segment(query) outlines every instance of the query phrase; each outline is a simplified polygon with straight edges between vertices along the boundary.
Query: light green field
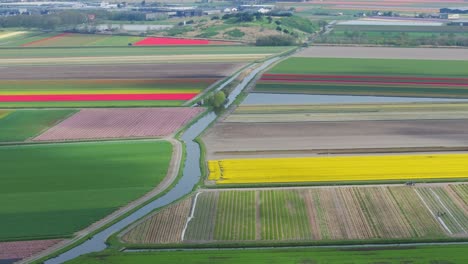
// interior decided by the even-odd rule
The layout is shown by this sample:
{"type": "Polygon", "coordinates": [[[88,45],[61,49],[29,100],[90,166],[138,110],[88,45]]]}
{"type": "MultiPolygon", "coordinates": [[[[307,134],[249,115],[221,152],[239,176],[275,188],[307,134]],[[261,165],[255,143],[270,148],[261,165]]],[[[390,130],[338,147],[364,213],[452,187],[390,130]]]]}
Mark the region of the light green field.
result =
{"type": "MultiPolygon", "coordinates": [[[[36,135],[72,114],[76,112],[76,110],[17,110],[11,112],[3,118],[0,118],[0,142],[23,141],[36,135]]],[[[0,116],[2,111],[4,110],[0,110],[0,116]]]]}
{"type": "Polygon", "coordinates": [[[133,43],[138,41],[144,39],[143,37],[127,36],[98,35],[94,34],[67,34],[69,35],[59,36],[55,38],[51,38],[49,39],[45,38],[37,42],[31,42],[30,45],[26,44],[26,46],[31,47],[71,47],[94,46],[126,46],[130,43],[133,43]]]}
{"type": "Polygon", "coordinates": [[[448,61],[440,60],[436,61],[426,60],[381,59],[360,59],[338,58],[307,58],[293,57],[281,62],[267,73],[282,74],[339,74],[343,75],[347,74],[352,75],[386,75],[409,76],[418,76],[435,77],[439,76],[446,77],[466,77],[468,74],[468,61],[448,61]]]}
{"type": "Polygon", "coordinates": [[[127,141],[127,142],[81,143],[10,146],[0,147],[0,201],[0,240],[57,237],[68,236],[102,218],[122,206],[146,193],[156,186],[166,175],[171,157],[172,145],[165,141],[127,141]]]}
{"type": "Polygon", "coordinates": [[[468,262],[468,257],[466,254],[468,246],[464,245],[451,245],[447,246],[413,247],[412,246],[373,248],[348,248],[302,249],[232,250],[169,251],[155,252],[124,253],[120,252],[105,252],[98,254],[85,255],[67,263],[74,264],[108,264],[112,263],[125,264],[131,264],[135,263],[144,264],[162,263],[181,264],[236,264],[240,263],[251,264],[339,264],[347,263],[352,264],[363,264],[378,263],[393,264],[410,263],[414,264],[441,263],[464,263],[468,262]]]}

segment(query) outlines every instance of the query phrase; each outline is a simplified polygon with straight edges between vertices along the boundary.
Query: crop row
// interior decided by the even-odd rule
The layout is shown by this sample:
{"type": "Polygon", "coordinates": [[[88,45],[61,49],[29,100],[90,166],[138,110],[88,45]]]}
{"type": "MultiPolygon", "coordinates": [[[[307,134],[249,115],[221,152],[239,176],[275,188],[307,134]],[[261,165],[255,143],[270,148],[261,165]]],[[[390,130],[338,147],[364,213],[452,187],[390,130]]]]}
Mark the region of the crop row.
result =
{"type": "MultiPolygon", "coordinates": [[[[460,202],[457,194],[449,187],[444,187],[417,188],[417,191],[420,197],[425,203],[438,220],[450,234],[459,235],[468,235],[468,211],[466,205],[460,202]]],[[[466,190],[463,194],[466,195],[466,190]]]]}
{"type": "MultiPolygon", "coordinates": [[[[468,224],[466,207],[450,190],[460,188],[465,196],[467,185],[446,185],[439,188],[436,184],[422,187],[394,186],[370,187],[330,187],[272,190],[215,190],[203,191],[197,195],[193,215],[189,220],[183,241],[187,243],[205,243],[226,241],[317,241],[395,239],[418,239],[441,238],[452,236],[468,236],[463,230],[468,224]],[[445,206],[447,214],[442,214],[442,206],[445,206]]],[[[133,239],[125,242],[142,243],[167,243],[173,240],[164,241],[148,240],[144,230],[151,230],[152,236],[172,230],[178,234],[183,231],[171,229],[175,224],[155,218],[158,214],[166,218],[166,211],[161,211],[135,228],[138,232],[134,234],[133,239]],[[164,227],[163,222],[171,226],[164,227]]]]}
{"type": "Polygon", "coordinates": [[[158,213],[148,218],[138,225],[131,229],[123,235],[122,240],[129,243],[176,243],[181,242],[182,232],[190,212],[192,199],[186,199],[178,203],[162,210],[158,213]]]}
{"type": "Polygon", "coordinates": [[[9,264],[8,260],[17,259],[22,259],[33,255],[54,245],[61,241],[60,239],[52,239],[50,240],[36,240],[28,241],[6,242],[0,242],[0,263],[3,259],[9,264]]]}
{"type": "Polygon", "coordinates": [[[113,138],[146,137],[156,137],[169,135],[179,129],[193,118],[204,110],[203,108],[124,108],[120,109],[84,109],[38,136],[33,140],[40,141],[54,141],[67,140],[90,139],[113,138]]]}
{"type": "Polygon", "coordinates": [[[371,156],[325,157],[289,158],[230,159],[224,160],[212,160],[207,163],[210,171],[209,179],[219,184],[280,183],[301,182],[324,182],[347,181],[368,181],[397,180],[402,181],[424,179],[443,179],[466,178],[468,174],[468,169],[466,162],[468,155],[464,154],[439,154],[435,155],[415,155],[371,156]]]}

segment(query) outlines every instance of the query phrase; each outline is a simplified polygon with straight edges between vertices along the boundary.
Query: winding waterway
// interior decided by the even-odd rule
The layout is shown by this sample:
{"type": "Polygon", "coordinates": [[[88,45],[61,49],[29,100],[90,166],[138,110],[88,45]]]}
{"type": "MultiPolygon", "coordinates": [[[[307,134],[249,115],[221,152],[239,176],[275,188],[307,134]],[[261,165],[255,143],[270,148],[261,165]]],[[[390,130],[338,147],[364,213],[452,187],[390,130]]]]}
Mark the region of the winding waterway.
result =
{"type": "MultiPolygon", "coordinates": [[[[194,140],[200,134],[214,121],[216,120],[217,116],[214,112],[209,112],[188,128],[183,134],[181,138],[186,147],[186,158],[183,170],[183,175],[174,188],[161,197],[142,207],[126,217],[95,235],[91,238],[83,243],[56,257],[45,261],[46,264],[54,264],[63,263],[85,254],[102,251],[107,248],[106,241],[109,237],[123,229],[127,226],[155,210],[171,203],[177,200],[193,191],[194,187],[199,181],[201,176],[200,161],[200,147],[194,140]]],[[[241,83],[237,85],[227,98],[227,107],[231,105],[242,91],[254,79],[257,74],[268,67],[280,58],[273,58],[265,62],[249,74],[241,83]]],[[[227,83],[234,80],[232,77],[227,83]]]]}

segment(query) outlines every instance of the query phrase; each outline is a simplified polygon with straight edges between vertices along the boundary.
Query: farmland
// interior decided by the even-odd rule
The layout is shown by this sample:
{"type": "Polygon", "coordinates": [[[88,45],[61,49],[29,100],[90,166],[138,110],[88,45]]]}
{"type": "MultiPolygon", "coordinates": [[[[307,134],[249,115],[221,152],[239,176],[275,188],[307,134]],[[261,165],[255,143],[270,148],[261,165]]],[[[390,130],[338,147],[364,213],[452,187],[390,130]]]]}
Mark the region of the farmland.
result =
{"type": "Polygon", "coordinates": [[[76,114],[48,130],[34,139],[36,141],[50,141],[117,138],[156,137],[168,136],[175,132],[200,113],[205,110],[202,108],[127,108],[123,109],[83,109],[76,114]]]}
{"type": "Polygon", "coordinates": [[[0,107],[83,107],[128,106],[172,106],[179,105],[193,98],[199,93],[222,78],[239,68],[243,64],[233,63],[220,63],[206,64],[189,63],[185,64],[159,64],[148,66],[144,65],[122,66],[93,66],[89,67],[65,66],[14,67],[4,70],[0,75],[0,107]],[[19,70],[30,70],[21,76],[20,80],[11,78],[19,77],[19,70]],[[45,80],[44,75],[51,76],[45,80]]]}
{"type": "Polygon", "coordinates": [[[437,61],[413,60],[353,59],[328,58],[289,58],[279,64],[261,77],[255,88],[255,92],[326,94],[367,95],[394,96],[433,97],[468,98],[468,79],[463,78],[467,73],[468,65],[467,61],[437,61]]]}
{"type": "Polygon", "coordinates": [[[234,113],[227,117],[223,122],[236,122],[261,123],[284,122],[305,122],[336,121],[369,121],[410,120],[465,119],[468,112],[468,104],[464,103],[413,103],[409,104],[405,103],[395,103],[391,104],[355,104],[339,105],[335,104],[325,105],[242,105],[237,108],[234,113]]]}
{"type": "Polygon", "coordinates": [[[443,190],[436,195],[451,195],[451,199],[459,200],[462,195],[466,195],[466,184],[429,184],[416,187],[398,186],[326,187],[304,188],[229,190],[201,190],[192,209],[193,218],[188,218],[190,205],[194,201],[193,196],[154,214],[124,233],[123,240],[129,247],[133,243],[139,244],[194,243],[231,243],[235,242],[252,243],[276,243],[284,241],[314,241],[318,243],[329,241],[358,241],[438,239],[451,237],[466,237],[468,233],[454,226],[458,223],[465,228],[468,212],[466,206],[455,202],[449,203],[450,199],[443,200],[450,208],[442,211],[451,213],[440,217],[435,214],[432,206],[437,206],[438,201],[432,190],[443,190]],[[162,241],[157,237],[164,237],[168,230],[180,235],[185,225],[180,224],[182,214],[188,222],[183,241],[169,239],[162,241]],[[453,188],[461,188],[461,195],[447,192],[453,188]],[[180,210],[184,208],[184,213],[168,213],[180,210]],[[446,230],[445,222],[452,229],[446,230]],[[147,235],[156,238],[148,240],[147,235]],[[170,218],[174,221],[163,220],[170,218]]]}
{"type": "Polygon", "coordinates": [[[0,111],[0,113],[4,113],[3,118],[0,118],[0,142],[24,141],[35,136],[72,114],[76,112],[76,110],[15,110],[7,112],[5,111],[0,111]]]}
{"type": "Polygon", "coordinates": [[[0,198],[3,202],[0,206],[0,240],[61,237],[68,236],[95,222],[119,208],[147,193],[162,181],[166,175],[171,157],[171,144],[164,141],[157,141],[135,142],[122,142],[57,144],[49,144],[0,147],[0,158],[2,166],[0,193],[0,198]]]}
{"type": "Polygon", "coordinates": [[[402,181],[415,180],[454,179],[459,178],[463,179],[468,177],[468,169],[466,165],[467,154],[435,154],[433,155],[402,155],[370,156],[324,157],[294,158],[273,158],[212,160],[208,161],[210,173],[208,179],[214,181],[218,184],[243,184],[266,183],[316,182],[342,182],[365,181],[402,181]]]}
{"type": "Polygon", "coordinates": [[[189,215],[192,202],[191,199],[186,199],[181,202],[173,206],[164,209],[159,213],[148,218],[124,235],[122,239],[127,242],[134,243],[176,243],[180,242],[182,237],[182,231],[185,225],[186,220],[189,215]]]}
{"type": "Polygon", "coordinates": [[[86,255],[67,263],[74,264],[99,264],[120,263],[124,264],[137,263],[145,264],[158,263],[190,264],[211,263],[216,259],[216,263],[225,264],[235,264],[239,263],[254,264],[262,264],[281,263],[285,264],[308,263],[326,263],[335,264],[348,263],[352,258],[352,263],[356,264],[379,263],[386,263],[390,264],[407,263],[421,264],[428,263],[463,263],[467,261],[466,254],[467,246],[463,245],[446,245],[448,246],[410,247],[401,246],[397,248],[392,247],[376,248],[359,248],[339,249],[333,248],[311,249],[256,249],[248,250],[244,249],[234,250],[207,250],[174,252],[170,251],[154,252],[124,253],[118,252],[110,254],[106,252],[101,254],[94,254],[86,255]]]}
{"type": "Polygon", "coordinates": [[[427,148],[427,151],[453,147],[467,147],[466,131],[468,124],[467,119],[439,120],[410,120],[368,121],[329,121],[325,120],[317,122],[252,122],[224,122],[215,125],[202,137],[207,146],[207,153],[208,159],[221,159],[277,156],[281,157],[306,156],[338,153],[338,150],[346,150],[350,153],[359,150],[369,153],[391,151],[392,149],[401,152],[409,151],[413,148],[427,148]]]}
{"type": "Polygon", "coordinates": [[[0,242],[0,261],[13,260],[17,260],[32,256],[32,255],[37,253],[50,247],[55,244],[59,243],[62,240],[58,239],[52,239],[48,240],[35,240],[29,241],[7,242],[0,242]]]}
{"type": "Polygon", "coordinates": [[[67,47],[90,46],[126,46],[130,43],[138,42],[143,39],[142,37],[128,36],[94,35],[96,34],[79,34],[64,33],[60,34],[56,34],[51,36],[44,36],[44,38],[41,38],[27,42],[21,45],[23,47],[67,47]]]}

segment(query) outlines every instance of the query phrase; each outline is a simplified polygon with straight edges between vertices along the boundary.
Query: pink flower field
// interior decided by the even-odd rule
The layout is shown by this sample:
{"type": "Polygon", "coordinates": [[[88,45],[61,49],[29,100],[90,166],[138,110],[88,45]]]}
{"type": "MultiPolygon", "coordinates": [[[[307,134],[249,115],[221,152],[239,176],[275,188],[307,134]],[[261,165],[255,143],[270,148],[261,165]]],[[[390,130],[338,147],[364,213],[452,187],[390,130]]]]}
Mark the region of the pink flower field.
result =
{"type": "Polygon", "coordinates": [[[175,132],[197,115],[204,111],[204,108],[177,108],[128,108],[96,109],[84,109],[46,131],[34,139],[36,141],[58,141],[88,139],[130,138],[145,137],[156,137],[167,136],[175,132]]]}
{"type": "Polygon", "coordinates": [[[61,241],[60,239],[53,239],[51,240],[35,240],[29,241],[7,242],[0,242],[0,263],[2,259],[3,260],[22,259],[29,257],[46,249],[52,246],[61,241]]]}

